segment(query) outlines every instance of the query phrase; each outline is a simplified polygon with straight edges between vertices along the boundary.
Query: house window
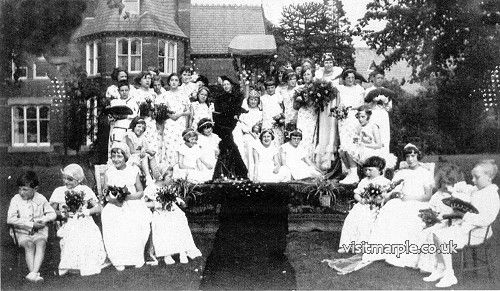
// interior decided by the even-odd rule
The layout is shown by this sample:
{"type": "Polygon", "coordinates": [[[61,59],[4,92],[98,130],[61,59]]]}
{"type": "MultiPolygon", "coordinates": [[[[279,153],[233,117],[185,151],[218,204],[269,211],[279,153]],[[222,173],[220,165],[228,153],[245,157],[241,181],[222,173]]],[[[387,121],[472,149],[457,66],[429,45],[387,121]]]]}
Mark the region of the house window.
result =
{"type": "Polygon", "coordinates": [[[138,38],[122,38],[117,40],[117,49],[116,66],[121,67],[125,69],[130,72],[140,72],[142,69],[142,40],[138,38]]]}
{"type": "Polygon", "coordinates": [[[50,107],[47,105],[17,105],[12,107],[12,146],[49,146],[49,125],[50,115],[49,117],[50,107]]]}
{"type": "Polygon", "coordinates": [[[158,45],[158,66],[161,73],[170,74],[176,71],[177,63],[177,43],[163,40],[159,40],[158,45]]]}
{"type": "Polygon", "coordinates": [[[91,76],[95,75],[99,72],[98,70],[99,66],[98,62],[99,58],[101,55],[101,46],[99,42],[97,41],[92,41],[94,42],[90,42],[86,43],[86,70],[88,75],[91,76]]]}
{"type": "Polygon", "coordinates": [[[37,65],[35,62],[33,65],[33,78],[36,79],[48,79],[47,70],[44,70],[44,69],[43,65],[37,67],[37,65]]]}
{"type": "Polygon", "coordinates": [[[25,66],[16,66],[14,62],[12,60],[11,65],[12,79],[26,79],[28,74],[28,68],[25,66]]]}

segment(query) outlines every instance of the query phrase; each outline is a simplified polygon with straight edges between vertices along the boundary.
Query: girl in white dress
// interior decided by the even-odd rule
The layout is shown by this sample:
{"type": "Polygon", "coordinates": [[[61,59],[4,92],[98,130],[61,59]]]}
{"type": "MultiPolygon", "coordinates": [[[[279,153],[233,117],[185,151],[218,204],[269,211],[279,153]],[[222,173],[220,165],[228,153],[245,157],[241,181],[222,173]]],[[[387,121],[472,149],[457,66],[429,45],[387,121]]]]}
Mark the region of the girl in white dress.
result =
{"type": "Polygon", "coordinates": [[[165,146],[166,162],[167,166],[173,166],[178,163],[178,157],[177,153],[180,146],[183,144],[182,133],[188,126],[188,120],[192,114],[190,101],[184,90],[179,89],[179,77],[176,73],[172,73],[167,80],[170,88],[166,95],[166,104],[169,109],[175,113],[169,115],[169,117],[165,122],[165,131],[164,136],[165,146]]]}
{"type": "Polygon", "coordinates": [[[188,257],[193,259],[202,255],[200,251],[196,246],[193,240],[191,232],[189,228],[188,221],[184,213],[177,204],[183,205],[184,201],[179,198],[171,204],[171,210],[163,209],[161,204],[156,200],[157,196],[157,191],[162,187],[169,185],[172,181],[171,171],[165,171],[161,179],[156,181],[155,184],[149,186],[145,189],[144,194],[148,199],[154,201],[154,210],[152,218],[152,225],[153,243],[156,257],[164,257],[164,260],[167,265],[174,264],[175,262],[171,255],[179,254],[180,263],[188,263],[188,257]]]}
{"type": "Polygon", "coordinates": [[[58,229],[57,234],[61,238],[60,242],[61,254],[59,266],[59,275],[64,275],[70,270],[78,270],[82,276],[99,274],[104,266],[106,254],[101,233],[98,227],[95,223],[91,215],[100,213],[102,209],[94,192],[88,186],[81,184],[85,178],[83,170],[78,164],[70,164],[64,168],[62,172],[64,185],[55,189],[49,201],[51,205],[56,211],[66,222],[58,229]],[[68,213],[66,205],[65,192],[70,191],[80,192],[84,194],[82,207],[75,213],[68,213]]]}
{"type": "Polygon", "coordinates": [[[175,168],[173,173],[174,179],[186,179],[193,183],[202,183],[211,180],[213,171],[213,167],[207,163],[202,157],[203,152],[197,143],[198,135],[194,130],[189,128],[182,133],[182,137],[185,142],[179,149],[178,153],[179,155],[179,164],[173,167],[175,168]],[[210,170],[209,167],[212,167],[210,170]]]}
{"type": "Polygon", "coordinates": [[[279,152],[278,148],[271,143],[274,139],[274,132],[270,129],[264,129],[260,135],[261,144],[253,149],[253,158],[255,162],[253,179],[257,182],[285,182],[291,180],[291,176],[287,167],[281,166],[279,152]]]}
{"type": "Polygon", "coordinates": [[[366,176],[366,177],[361,180],[354,192],[354,197],[357,202],[349,212],[346,218],[342,229],[338,252],[342,253],[347,251],[350,244],[360,244],[364,241],[368,241],[371,231],[373,225],[377,215],[378,207],[368,205],[366,199],[362,198],[361,195],[370,184],[386,187],[392,182],[382,175],[385,167],[385,160],[376,156],[374,156],[367,159],[363,165],[363,170],[366,176]]]}
{"type": "Polygon", "coordinates": [[[198,143],[201,148],[202,153],[201,156],[206,167],[210,172],[210,176],[212,178],[215,167],[216,162],[220,152],[219,148],[219,144],[221,140],[217,134],[213,133],[213,129],[214,123],[211,119],[207,118],[202,118],[198,123],[197,131],[199,132],[198,139],[198,143]]]}
{"type": "Polygon", "coordinates": [[[284,111],[285,119],[285,124],[293,123],[296,124],[297,122],[297,117],[298,111],[294,107],[294,100],[293,96],[297,88],[297,75],[293,72],[284,75],[283,79],[287,84],[287,86],[281,90],[281,94],[283,98],[284,111]]]}
{"type": "Polygon", "coordinates": [[[208,97],[210,92],[208,88],[203,86],[198,89],[196,96],[196,101],[192,103],[193,111],[193,119],[192,123],[193,127],[198,125],[199,121],[204,118],[212,119],[212,114],[214,110],[213,103],[210,102],[208,97]]]}
{"type": "Polygon", "coordinates": [[[283,98],[276,90],[276,84],[273,78],[265,82],[265,86],[266,92],[260,99],[262,107],[262,124],[263,128],[272,128],[277,138],[277,146],[280,146],[283,142],[283,133],[282,126],[279,125],[277,121],[283,117],[284,110],[283,103],[283,98]]]}
{"type": "Polygon", "coordinates": [[[113,84],[108,87],[105,94],[106,99],[109,103],[112,99],[120,99],[120,95],[118,91],[118,87],[117,85],[120,81],[124,81],[128,82],[128,74],[126,70],[117,67],[116,69],[115,67],[111,75],[111,78],[116,84],[113,84]]]}
{"type": "MultiPolygon", "coordinates": [[[[306,152],[309,159],[313,160],[313,154],[316,146],[317,136],[317,127],[318,115],[313,105],[305,99],[302,104],[296,100],[295,106],[298,110],[297,123],[297,128],[300,129],[303,135],[302,144],[306,152]]],[[[314,72],[310,69],[303,71],[302,76],[303,81],[304,79],[304,85],[299,86],[298,90],[303,89],[307,90],[311,85],[313,80],[314,72]]]]}
{"type": "Polygon", "coordinates": [[[136,89],[131,91],[131,96],[137,103],[139,105],[142,103],[154,103],[154,99],[156,94],[152,88],[151,89],[152,76],[149,71],[142,71],[138,76],[134,78],[136,89]]]}
{"type": "Polygon", "coordinates": [[[309,178],[314,178],[319,177],[322,175],[320,171],[309,158],[309,157],[305,149],[300,145],[302,140],[302,132],[298,129],[290,132],[290,141],[282,145],[280,149],[281,159],[283,166],[287,166],[290,171],[291,175],[294,180],[299,180],[309,178]]]}
{"type": "Polygon", "coordinates": [[[113,165],[108,168],[105,175],[105,190],[110,186],[121,187],[126,187],[130,193],[126,196],[124,201],[121,203],[113,193],[108,193],[106,197],[107,203],[102,212],[102,229],[104,242],[109,259],[118,271],[123,271],[127,265],[133,265],[137,268],[141,267],[145,264],[144,255],[145,246],[149,236],[150,231],[151,213],[147,207],[143,198],[143,188],[139,176],[139,168],[135,166],[127,165],[127,161],[130,156],[129,147],[124,143],[117,142],[112,145],[111,158],[113,165]]]}

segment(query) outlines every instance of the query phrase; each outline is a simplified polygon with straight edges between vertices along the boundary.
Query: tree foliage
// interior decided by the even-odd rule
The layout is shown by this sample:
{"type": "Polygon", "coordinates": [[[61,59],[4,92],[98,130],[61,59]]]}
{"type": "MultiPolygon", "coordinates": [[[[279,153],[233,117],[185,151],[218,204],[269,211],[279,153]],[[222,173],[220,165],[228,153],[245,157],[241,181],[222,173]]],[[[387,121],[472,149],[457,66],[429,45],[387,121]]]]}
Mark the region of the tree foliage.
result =
{"type": "Polygon", "coordinates": [[[331,53],[343,65],[352,65],[354,62],[352,56],[354,52],[354,48],[352,44],[352,31],[349,22],[345,16],[342,4],[340,0],[334,0],[332,4],[326,5],[321,3],[309,2],[285,7],[282,12],[282,19],[275,35],[285,49],[284,54],[289,54],[283,59],[299,59],[305,57],[311,57],[318,60],[326,53],[331,53]]]}
{"type": "Polygon", "coordinates": [[[24,53],[35,55],[47,54],[62,55],[66,53],[67,45],[74,30],[80,26],[86,6],[85,0],[6,0],[2,2],[1,13],[1,22],[0,26],[2,38],[1,53],[2,72],[6,74],[2,79],[10,75],[10,60],[13,60],[17,65],[22,65],[24,53]]]}

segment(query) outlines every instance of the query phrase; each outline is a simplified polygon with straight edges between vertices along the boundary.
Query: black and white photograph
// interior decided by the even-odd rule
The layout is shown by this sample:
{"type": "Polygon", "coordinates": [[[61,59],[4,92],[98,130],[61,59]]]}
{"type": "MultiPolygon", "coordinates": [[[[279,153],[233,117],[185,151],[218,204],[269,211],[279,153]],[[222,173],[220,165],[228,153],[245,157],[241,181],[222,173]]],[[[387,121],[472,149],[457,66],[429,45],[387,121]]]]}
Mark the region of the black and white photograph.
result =
{"type": "Polygon", "coordinates": [[[0,290],[373,290],[500,289],[500,173],[500,0],[0,0],[0,227],[1,231],[0,290]]]}

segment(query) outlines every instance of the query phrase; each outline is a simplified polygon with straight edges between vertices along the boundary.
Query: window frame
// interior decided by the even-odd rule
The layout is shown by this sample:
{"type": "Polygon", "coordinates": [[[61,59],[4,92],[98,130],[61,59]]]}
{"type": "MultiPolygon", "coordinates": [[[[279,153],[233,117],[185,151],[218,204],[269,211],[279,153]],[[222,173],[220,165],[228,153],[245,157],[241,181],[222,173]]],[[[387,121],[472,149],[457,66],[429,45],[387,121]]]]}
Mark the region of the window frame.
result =
{"type": "Polygon", "coordinates": [[[50,146],[50,105],[46,104],[13,104],[11,107],[11,146],[16,148],[33,147],[46,147],[50,146]],[[27,112],[30,107],[36,107],[36,124],[37,130],[36,134],[37,140],[36,142],[28,142],[28,121],[33,119],[27,119],[27,112]],[[22,120],[23,121],[24,135],[22,143],[16,142],[16,123],[22,120]],[[41,130],[41,121],[47,121],[47,142],[40,142],[41,136],[40,137],[41,130]],[[15,118],[15,110],[20,107],[23,108],[23,118],[19,120],[15,118]],[[47,118],[40,118],[40,109],[45,106],[48,109],[47,114],[47,118]]]}
{"type": "Polygon", "coordinates": [[[45,75],[46,76],[37,76],[37,67],[36,63],[33,63],[33,79],[43,80],[48,79],[50,78],[48,76],[46,72],[45,75]]]}
{"type": "Polygon", "coordinates": [[[164,70],[163,72],[159,71],[161,75],[168,75],[177,71],[177,46],[178,46],[177,42],[172,41],[164,39],[159,39],[158,42],[158,66],[161,58],[162,60],[163,58],[163,66],[164,70]],[[164,56],[160,56],[160,48],[162,44],[161,42],[163,42],[164,50],[164,56]],[[170,57],[170,50],[169,46],[172,44],[173,46],[173,57],[170,57]],[[169,64],[171,60],[172,62],[172,66],[173,67],[169,68],[169,64]]]}
{"type": "Polygon", "coordinates": [[[14,80],[14,75],[17,68],[23,68],[24,68],[26,72],[25,76],[20,76],[18,80],[26,80],[28,77],[29,72],[28,70],[28,66],[20,66],[16,67],[16,66],[13,60],[11,60],[11,79],[14,80]]]}
{"type": "Polygon", "coordinates": [[[117,38],[115,42],[116,50],[115,59],[115,63],[116,67],[121,67],[119,61],[119,57],[123,57],[126,56],[127,58],[127,68],[123,68],[125,69],[130,73],[140,73],[142,70],[142,63],[143,45],[142,38],[138,37],[132,37],[128,38],[122,37],[121,38],[117,38]],[[131,45],[134,40],[138,40],[140,45],[140,54],[132,55],[131,50],[131,45]],[[119,44],[121,40],[126,40],[127,42],[127,54],[119,54],[119,44]],[[131,65],[132,57],[139,57],[140,61],[140,66],[138,70],[131,70],[131,65]]]}
{"type": "Polygon", "coordinates": [[[86,71],[88,76],[96,76],[100,74],[99,69],[99,54],[98,56],[99,49],[98,47],[100,43],[98,40],[94,40],[86,43],[86,71]],[[90,55],[91,51],[93,53],[92,58],[92,60],[90,60],[90,55]]]}

